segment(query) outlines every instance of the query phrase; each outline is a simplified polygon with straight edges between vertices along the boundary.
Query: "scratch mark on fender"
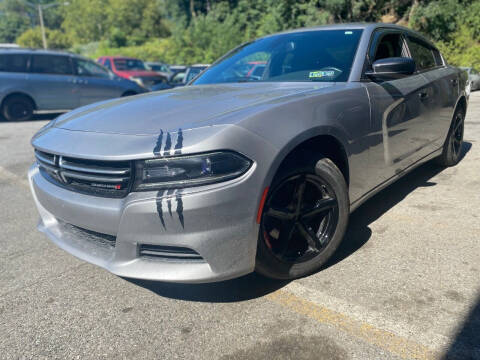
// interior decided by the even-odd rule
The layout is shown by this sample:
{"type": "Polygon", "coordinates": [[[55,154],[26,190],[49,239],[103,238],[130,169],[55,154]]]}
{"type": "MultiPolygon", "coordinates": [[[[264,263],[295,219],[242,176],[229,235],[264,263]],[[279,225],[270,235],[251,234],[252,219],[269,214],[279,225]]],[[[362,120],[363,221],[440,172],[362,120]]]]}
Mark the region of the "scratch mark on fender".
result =
{"type": "Polygon", "coordinates": [[[163,139],[163,131],[161,128],[160,133],[160,135],[158,136],[156,144],[153,150],[154,155],[160,156],[161,147],[163,139]]]}
{"type": "Polygon", "coordinates": [[[180,154],[182,153],[183,141],[183,133],[181,128],[179,128],[178,133],[177,142],[174,148],[175,150],[174,154],[180,154]]]}
{"type": "Polygon", "coordinates": [[[159,216],[161,222],[163,226],[164,230],[166,230],[165,219],[164,221],[163,213],[163,209],[162,205],[163,197],[166,191],[158,191],[157,196],[156,202],[157,212],[159,216]]]}
{"type": "Polygon", "coordinates": [[[183,200],[182,200],[180,192],[177,192],[176,196],[177,206],[176,211],[179,217],[179,220],[181,224],[183,229],[184,229],[184,224],[183,205],[183,200]]]}
{"type": "Polygon", "coordinates": [[[163,153],[164,157],[166,155],[170,155],[170,151],[172,146],[171,136],[169,132],[167,132],[167,136],[163,153]]]}

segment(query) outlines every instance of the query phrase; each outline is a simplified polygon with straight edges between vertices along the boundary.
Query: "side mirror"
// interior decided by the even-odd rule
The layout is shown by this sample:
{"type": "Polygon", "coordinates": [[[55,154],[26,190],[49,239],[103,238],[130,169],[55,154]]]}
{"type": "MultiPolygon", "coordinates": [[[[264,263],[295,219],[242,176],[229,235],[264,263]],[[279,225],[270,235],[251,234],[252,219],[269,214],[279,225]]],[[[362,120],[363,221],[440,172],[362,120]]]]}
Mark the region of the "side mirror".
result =
{"type": "Polygon", "coordinates": [[[376,60],[372,65],[372,71],[367,71],[365,74],[369,77],[376,79],[383,80],[398,79],[412,74],[416,71],[416,66],[415,62],[412,58],[396,57],[392,57],[376,60]]]}

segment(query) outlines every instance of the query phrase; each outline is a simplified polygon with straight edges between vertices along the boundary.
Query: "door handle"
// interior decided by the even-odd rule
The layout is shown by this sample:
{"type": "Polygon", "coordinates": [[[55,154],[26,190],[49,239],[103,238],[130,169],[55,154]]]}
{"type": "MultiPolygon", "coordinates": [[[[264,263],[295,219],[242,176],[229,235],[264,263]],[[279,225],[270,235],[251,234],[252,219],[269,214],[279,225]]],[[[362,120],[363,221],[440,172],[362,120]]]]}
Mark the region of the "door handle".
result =
{"type": "Polygon", "coordinates": [[[424,100],[428,98],[429,96],[428,92],[424,91],[422,92],[421,92],[418,94],[421,100],[424,100]]]}

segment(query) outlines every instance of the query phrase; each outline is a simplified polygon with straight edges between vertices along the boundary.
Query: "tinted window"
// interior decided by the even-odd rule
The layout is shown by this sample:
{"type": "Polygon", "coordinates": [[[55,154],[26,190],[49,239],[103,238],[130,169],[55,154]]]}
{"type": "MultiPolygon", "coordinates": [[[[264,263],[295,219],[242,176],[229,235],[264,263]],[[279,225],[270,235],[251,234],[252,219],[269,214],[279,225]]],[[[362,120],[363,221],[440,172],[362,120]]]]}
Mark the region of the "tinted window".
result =
{"type": "Polygon", "coordinates": [[[111,70],[112,68],[110,59],[106,59],[104,63],[104,66],[109,69],[111,70]]]}
{"type": "Polygon", "coordinates": [[[23,54],[4,54],[0,56],[0,71],[9,72],[26,72],[29,58],[29,55],[23,54]]]}
{"type": "Polygon", "coordinates": [[[139,70],[146,70],[146,68],[144,64],[141,60],[133,59],[115,59],[114,62],[116,70],[120,71],[139,70]]]}
{"type": "Polygon", "coordinates": [[[419,40],[409,37],[408,40],[408,45],[411,53],[416,63],[417,69],[420,70],[429,69],[435,67],[436,63],[434,58],[432,49],[430,47],[419,40]]]}
{"type": "Polygon", "coordinates": [[[401,35],[398,33],[390,33],[392,34],[387,34],[381,37],[377,45],[373,44],[370,54],[371,58],[374,61],[381,59],[393,57],[403,57],[403,43],[401,35]]]}
{"type": "Polygon", "coordinates": [[[256,81],[275,81],[288,82],[305,81],[309,82],[318,81],[335,81],[344,82],[348,79],[362,30],[328,30],[296,32],[271,36],[253,41],[236,49],[206,70],[194,83],[199,84],[256,81]],[[252,77],[245,74],[245,65],[254,62],[266,62],[265,72],[262,77],[252,77]]]}
{"type": "Polygon", "coordinates": [[[441,66],[443,65],[443,61],[441,55],[439,51],[435,49],[432,50],[434,56],[435,62],[437,66],[441,66]]]}
{"type": "Polygon", "coordinates": [[[99,77],[108,78],[110,77],[109,73],[107,69],[97,64],[92,61],[81,59],[75,59],[76,71],[77,75],[82,76],[86,76],[99,77]]]}
{"type": "Polygon", "coordinates": [[[35,73],[50,74],[68,75],[72,74],[72,70],[70,61],[69,57],[65,56],[49,55],[34,55],[32,63],[32,69],[31,71],[35,73]]]}

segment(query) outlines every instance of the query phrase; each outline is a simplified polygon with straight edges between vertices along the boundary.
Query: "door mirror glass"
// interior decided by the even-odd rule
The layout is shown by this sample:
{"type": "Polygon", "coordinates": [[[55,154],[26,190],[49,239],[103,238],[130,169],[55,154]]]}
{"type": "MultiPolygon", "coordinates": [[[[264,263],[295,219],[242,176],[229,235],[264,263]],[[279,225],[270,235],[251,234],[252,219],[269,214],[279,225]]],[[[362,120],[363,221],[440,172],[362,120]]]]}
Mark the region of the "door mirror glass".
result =
{"type": "Polygon", "coordinates": [[[388,80],[400,78],[411,75],[415,72],[416,68],[415,62],[412,58],[400,57],[391,57],[377,60],[372,64],[372,70],[366,72],[366,75],[371,78],[383,80],[388,80]]]}

